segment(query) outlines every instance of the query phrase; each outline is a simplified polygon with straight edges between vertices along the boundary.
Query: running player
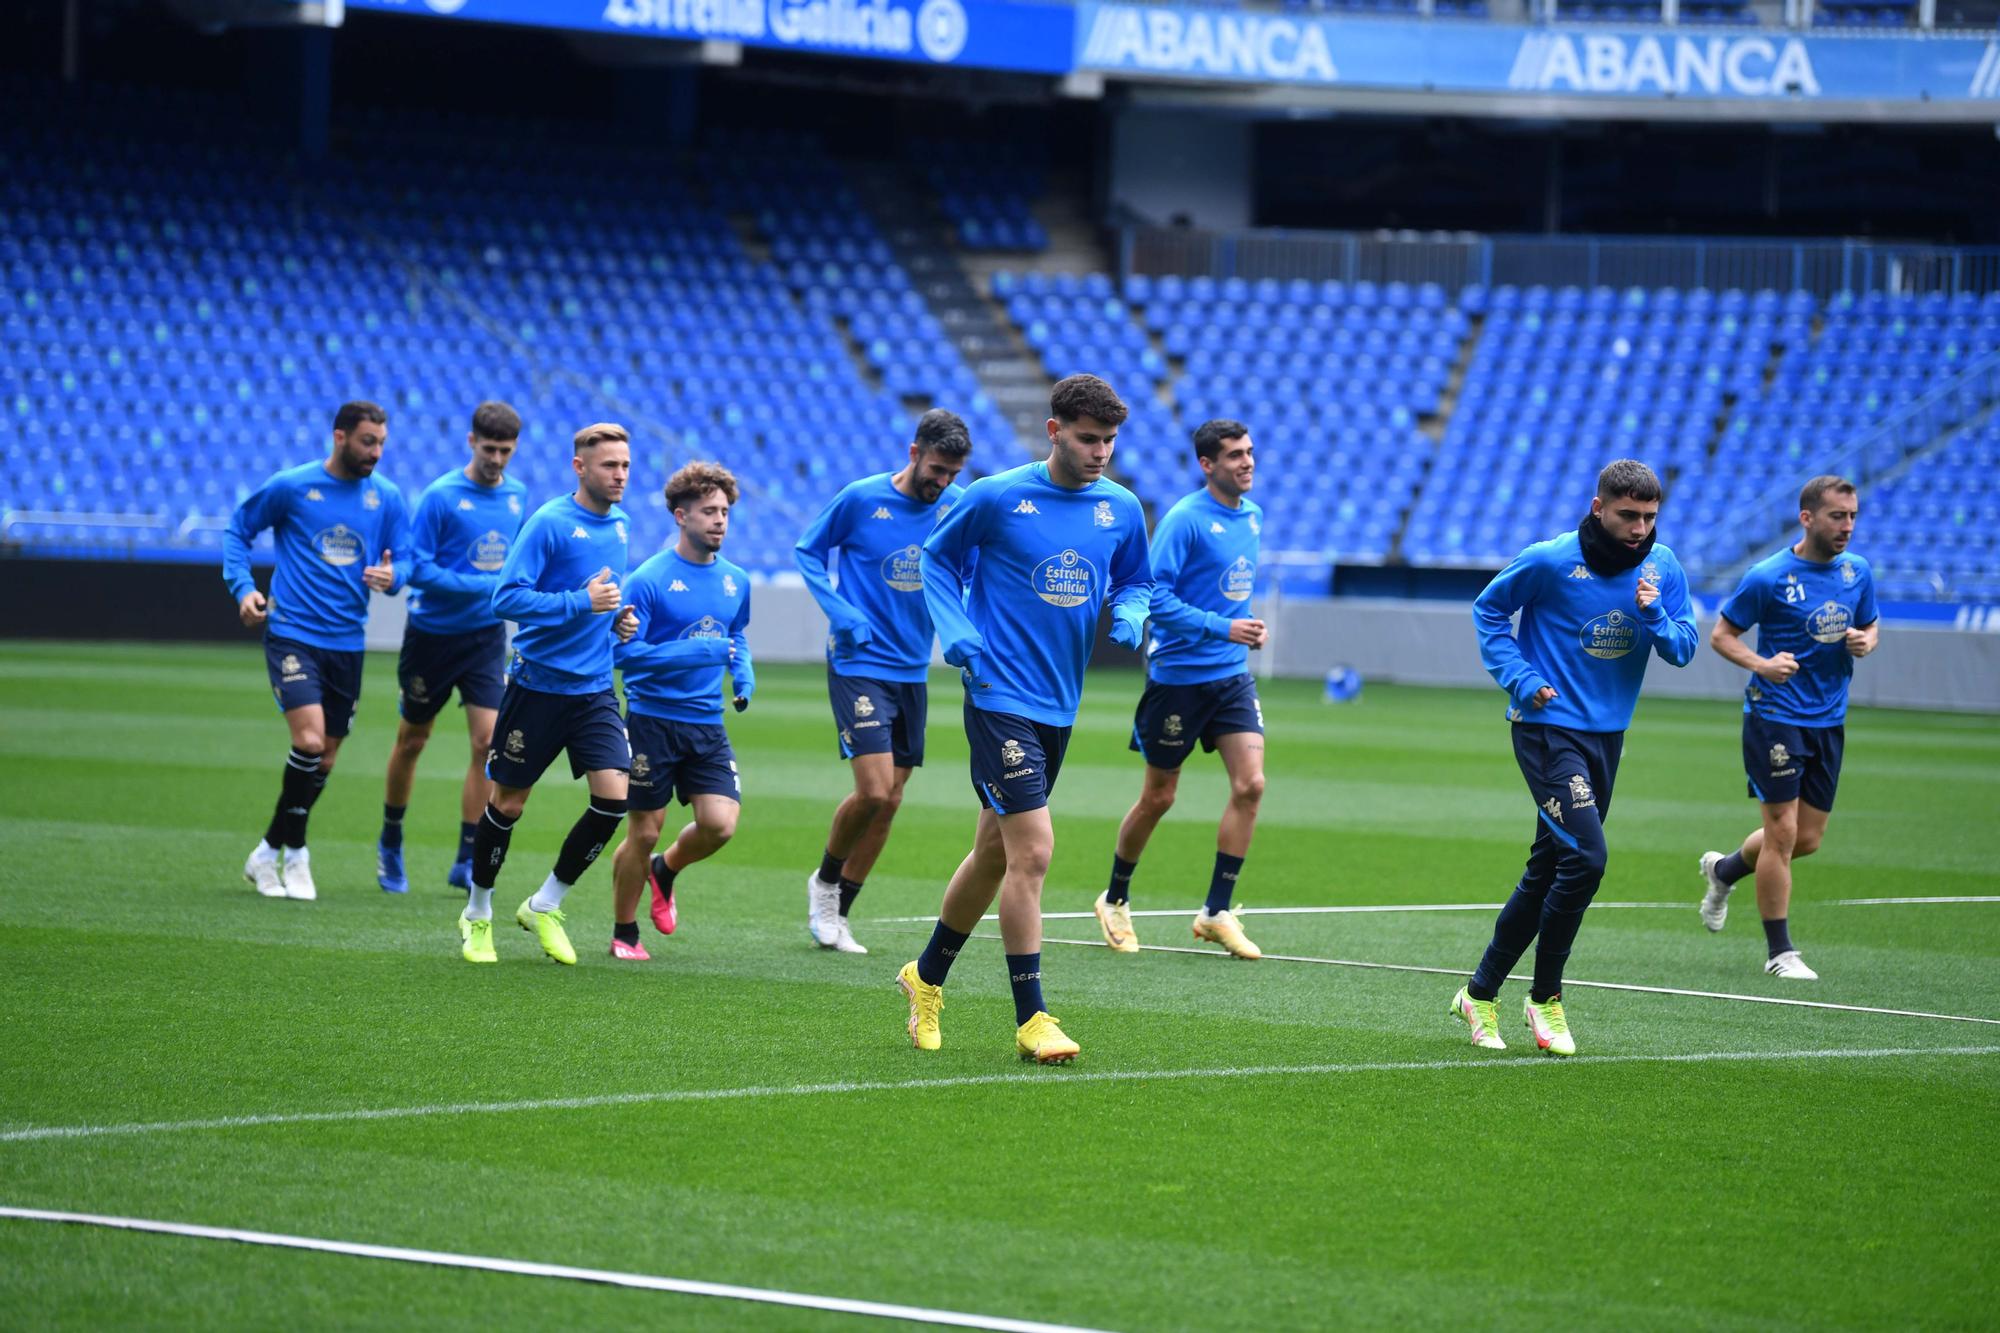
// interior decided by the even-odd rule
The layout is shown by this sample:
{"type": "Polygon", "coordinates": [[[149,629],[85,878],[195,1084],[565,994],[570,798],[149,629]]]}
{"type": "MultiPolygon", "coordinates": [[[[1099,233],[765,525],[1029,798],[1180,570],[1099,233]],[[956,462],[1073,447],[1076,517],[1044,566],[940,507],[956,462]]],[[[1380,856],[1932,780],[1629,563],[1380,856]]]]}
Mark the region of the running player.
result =
{"type": "Polygon", "coordinates": [[[386,893],[408,892],[403,855],[403,820],[412,792],[418,760],[430,738],[436,717],[456,690],[468,724],[471,758],[461,792],[461,823],[458,850],[447,878],[449,886],[469,890],[472,848],[488,787],[484,766],[505,681],[506,628],[491,610],[491,595],[524,517],[525,486],[504,474],[518,444],[521,424],[518,414],[504,402],[484,402],[475,410],[467,439],[471,462],[440,477],[422,492],[412,524],[414,554],[408,617],[398,665],[401,719],[387,768],[383,827],[378,842],[378,882],[386,893]]]}
{"type": "Polygon", "coordinates": [[[508,555],[490,600],[493,614],[519,624],[510,675],[499,709],[487,769],[492,787],[475,835],[471,885],[460,923],[463,958],[476,964],[497,962],[492,932],[492,892],[515,826],[534,786],[559,753],[567,752],[573,777],[588,778],[588,807],[567,835],[551,874],[514,914],[518,925],[535,934],[548,957],[573,966],[577,957],[565,930],[564,897],[615,834],[626,812],[630,752],[613,685],[614,640],[630,640],[638,621],[621,603],[628,554],[627,514],[619,507],[630,473],[629,433],[616,423],[597,423],[577,431],[573,444],[577,490],[545,503],[528,519],[508,555]]]}
{"type": "Polygon", "coordinates": [[[317,897],[306,840],[309,812],[325,785],[356,712],[361,689],[369,592],[395,593],[408,575],[407,514],[401,491],[376,472],[387,436],[386,415],[374,402],[351,401],[336,410],[330,457],[276,473],[236,508],[224,537],[223,573],[246,627],[264,630],[268,676],[291,737],[279,798],[266,832],[245,863],[243,874],[261,896],[311,900],[317,897]],[[277,560],[269,598],[255,587],[250,561],[252,542],[264,530],[273,529],[277,560]]]}
{"type": "Polygon", "coordinates": [[[1266,626],[1248,613],[1258,568],[1262,510],[1245,495],[1255,479],[1254,445],[1247,426],[1233,420],[1210,420],[1194,431],[1193,442],[1205,487],[1179,500],[1158,523],[1151,544],[1153,634],[1148,659],[1148,682],[1137,708],[1130,747],[1146,759],[1142,792],[1119,828],[1109,886],[1094,904],[1097,921],[1112,952],[1135,953],[1140,949],[1130,914],[1130,881],[1153,830],[1175,801],[1180,769],[1196,739],[1205,751],[1219,751],[1230,782],[1230,796],[1218,829],[1217,850],[1205,904],[1191,924],[1195,939],[1215,942],[1236,957],[1256,961],[1262,950],[1247,938],[1230,906],[1251,840],[1265,783],[1263,721],[1255,683],[1247,668],[1247,653],[1266,641],[1266,626]]]}
{"type": "Polygon", "coordinates": [[[921,552],[925,595],[947,661],[962,668],[973,787],[981,805],[973,847],[952,877],[930,943],[896,978],[909,1001],[908,1030],[917,1049],[939,1049],[942,987],[952,963],[995,896],[1017,1019],[1016,1050],[1022,1058],[1057,1064],[1075,1058],[1079,1048],[1044,1007],[1041,986],[1041,892],[1054,842],[1048,803],[1063,760],[1103,604],[1111,603],[1113,642],[1137,649],[1143,632],[1151,588],[1142,508],[1133,493],[1104,476],[1127,408],[1105,381],[1081,374],[1059,381],[1052,394],[1048,459],[976,481],[927,540],[921,552]]]}
{"type": "Polygon", "coordinates": [[[905,467],[861,479],[843,488],[803,533],[794,551],[795,562],[829,620],[828,687],[841,756],[851,762],[854,786],[836,809],[819,869],[808,877],[808,929],[819,946],[848,953],[867,953],[849,928],[850,909],[884,847],[912,771],[923,763],[927,710],[927,681],[934,631],[922,593],[920,545],[965,492],[954,483],[972,448],[965,422],[949,411],[933,408],[919,420],[905,467]],[[838,547],[841,581],[837,591],[831,581],[829,558],[838,547]]]}
{"type": "Polygon", "coordinates": [[[733,681],[734,707],[747,709],[756,685],[745,632],[750,616],[749,579],[744,569],[719,556],[739,487],[730,471],[712,462],[693,462],[676,471],[664,491],[679,532],[677,543],[642,563],[628,582],[629,605],[641,624],[639,635],[616,650],[627,697],[627,729],[632,749],[630,823],[613,860],[614,930],[610,951],[613,958],[646,961],[635,918],[639,899],[651,879],[653,923],[665,935],[676,930],[675,876],[718,851],[735,835],[741,797],[737,764],[723,724],[721,685],[725,666],[733,681]],[[663,831],[667,803],[676,796],[694,815],[663,855],[652,854],[663,831]]]}
{"type": "Polygon", "coordinates": [[[1498,1030],[1497,992],[1530,942],[1536,943],[1534,975],[1524,1014],[1538,1047],[1556,1056],[1577,1050],[1561,1001],[1563,972],[1582,918],[1605,872],[1608,854],[1603,832],[1623,745],[1651,652],[1678,668],[1692,659],[1698,641],[1683,570],[1669,548],[1656,543],[1656,524],[1664,493],[1655,474],[1642,463],[1623,458],[1602,469],[1590,510],[1578,531],[1527,547],[1479,596],[1473,608],[1483,663],[1509,698],[1515,756],[1537,808],[1537,833],[1522,877],[1497,919],[1493,937],[1472,979],[1454,996],[1450,1011],[1469,1026],[1472,1045],[1504,1050],[1498,1030]],[[1518,638],[1509,628],[1515,612],[1521,614],[1518,638]]]}
{"type": "Polygon", "coordinates": [[[1853,662],[1875,650],[1880,634],[1871,566],[1848,549],[1858,515],[1858,495],[1851,481],[1824,474],[1809,481],[1800,495],[1801,540],[1751,567],[1721,611],[1709,642],[1728,661],[1753,673],[1746,685],[1742,739],[1750,795],[1759,801],[1763,820],[1734,853],[1705,852],[1698,865],[1707,887],[1699,911],[1710,932],[1724,929],[1732,885],[1752,872],[1767,945],[1766,973],[1785,979],[1818,979],[1789,939],[1788,921],[1793,859],[1813,854],[1822,844],[1837,790],[1844,749],[1844,722],[1853,662]],[[1756,652],[1742,638],[1753,624],[1760,627],[1756,652]]]}

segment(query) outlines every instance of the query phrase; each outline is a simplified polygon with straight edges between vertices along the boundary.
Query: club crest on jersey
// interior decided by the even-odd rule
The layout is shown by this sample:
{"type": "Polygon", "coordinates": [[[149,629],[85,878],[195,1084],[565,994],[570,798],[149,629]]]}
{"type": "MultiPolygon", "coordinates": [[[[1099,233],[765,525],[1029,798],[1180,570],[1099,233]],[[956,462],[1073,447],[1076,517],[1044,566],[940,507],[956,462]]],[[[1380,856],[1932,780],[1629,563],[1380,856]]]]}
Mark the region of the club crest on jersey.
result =
{"type": "Polygon", "coordinates": [[[1039,511],[1032,501],[1024,497],[1011,512],[1019,514],[1029,514],[1038,515],[1039,511]]]}
{"type": "Polygon", "coordinates": [[[509,732],[505,740],[505,747],[507,755],[510,759],[517,760],[523,758],[525,739],[523,731],[516,729],[509,732]]]}
{"type": "Polygon", "coordinates": [[[1635,617],[1620,610],[1614,610],[1589,620],[1580,631],[1580,645],[1587,654],[1595,658],[1609,660],[1621,658],[1633,651],[1638,642],[1638,624],[1635,617]]]}
{"type": "Polygon", "coordinates": [[[379,509],[381,505],[381,501],[379,493],[373,490],[365,491],[362,500],[363,507],[370,510],[379,509]]]}
{"type": "Polygon", "coordinates": [[[614,529],[618,538],[621,543],[626,543],[628,539],[626,524],[621,520],[614,523],[614,529]]]}
{"type": "Polygon", "coordinates": [[[892,518],[890,511],[884,506],[878,506],[871,515],[871,519],[882,520],[888,520],[892,518]]]}
{"type": "Polygon", "coordinates": [[[955,506],[955,502],[946,501],[938,506],[938,517],[937,521],[940,522],[950,513],[955,506]]]}
{"type": "Polygon", "coordinates": [[[921,562],[921,547],[912,543],[893,551],[882,560],[881,575],[885,583],[893,589],[903,592],[921,591],[922,585],[921,562]]]}
{"type": "Polygon", "coordinates": [[[338,567],[346,567],[357,563],[361,558],[361,543],[360,534],[343,524],[336,524],[317,533],[312,542],[325,563],[338,567]]]}
{"type": "Polygon", "coordinates": [[[1648,561],[1641,568],[1642,577],[1645,581],[1657,584],[1660,580],[1660,571],[1656,563],[1648,561]]]}
{"type": "Polygon", "coordinates": [[[1255,564],[1246,557],[1240,555],[1224,569],[1220,578],[1220,590],[1226,599],[1233,602],[1247,602],[1251,597],[1255,576],[1255,564]]]}
{"type": "Polygon", "coordinates": [[[1031,576],[1035,592],[1045,603],[1062,608],[1076,607],[1094,599],[1098,574],[1093,565],[1073,549],[1066,549],[1057,555],[1047,558],[1034,568],[1031,576]]]}
{"type": "Polygon", "coordinates": [[[509,496],[507,503],[507,507],[512,514],[519,515],[522,511],[521,503],[518,496],[509,496]]]}
{"type": "Polygon", "coordinates": [[[1541,808],[1557,823],[1563,823],[1562,805],[1560,799],[1553,796],[1541,804],[1541,808]]]}
{"type": "Polygon", "coordinates": [[[1579,562],[1573,569],[1567,577],[1574,580],[1589,580],[1592,576],[1586,566],[1579,562]]]}
{"type": "Polygon", "coordinates": [[[1095,507],[1093,513],[1093,521],[1097,526],[1108,528],[1115,524],[1116,517],[1109,500],[1101,500],[1095,507]]]}
{"type": "Polygon", "coordinates": [[[855,715],[863,718],[872,716],[876,710],[871,697],[864,694],[857,696],[854,707],[855,715]]]}
{"type": "Polygon", "coordinates": [[[1858,580],[1858,567],[1850,562],[1842,562],[1840,569],[1840,576],[1844,585],[1851,586],[1858,580]]]}
{"type": "Polygon", "coordinates": [[[704,615],[684,629],[680,637],[684,639],[711,639],[725,637],[726,627],[722,621],[711,615],[704,615]]]}
{"type": "Polygon", "coordinates": [[[1183,730],[1183,723],[1180,714],[1171,714],[1166,719],[1163,726],[1164,734],[1169,737],[1177,737],[1181,735],[1183,730]]]}
{"type": "Polygon", "coordinates": [[[722,585],[726,597],[734,597],[738,590],[737,585],[732,575],[725,574],[722,585]]]}
{"type": "Polygon", "coordinates": [[[630,776],[634,779],[644,779],[648,777],[650,770],[650,760],[648,756],[642,753],[635,753],[632,758],[630,772],[630,776]]]}
{"type": "Polygon", "coordinates": [[[508,554],[510,543],[508,538],[495,530],[489,530],[474,540],[468,553],[469,562],[474,568],[483,572],[493,572],[501,569],[508,554]]]}
{"type": "Polygon", "coordinates": [[[1010,768],[1018,766],[1025,762],[1025,751],[1018,741],[1011,739],[1006,739],[1000,748],[1000,756],[1003,766],[1010,768]]]}
{"type": "Polygon", "coordinates": [[[1570,796],[1572,808],[1579,809],[1595,805],[1594,794],[1587,779],[1581,774],[1570,776],[1569,783],[1570,796]]]}
{"type": "Polygon", "coordinates": [[[1820,643],[1838,643],[1845,639],[1851,620],[1851,614],[1846,607],[1833,600],[1829,600],[1808,616],[1807,629],[1812,638],[1820,643]]]}
{"type": "Polygon", "coordinates": [[[1253,535],[1261,535],[1261,521],[1254,513],[1248,517],[1248,525],[1253,535]]]}

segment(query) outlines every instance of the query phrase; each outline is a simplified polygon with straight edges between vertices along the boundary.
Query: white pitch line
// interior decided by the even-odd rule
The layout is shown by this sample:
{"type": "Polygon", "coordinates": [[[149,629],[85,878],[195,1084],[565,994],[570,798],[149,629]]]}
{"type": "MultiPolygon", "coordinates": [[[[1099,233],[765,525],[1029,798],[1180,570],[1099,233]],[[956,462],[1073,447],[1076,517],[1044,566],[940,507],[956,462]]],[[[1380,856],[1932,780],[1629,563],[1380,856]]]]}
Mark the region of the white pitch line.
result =
{"type": "Polygon", "coordinates": [[[0,1206],[0,1219],[61,1223],[324,1253],[441,1267],[556,1279],[929,1324],[1017,1333],[1094,1333],[1087,1328],[902,1305],[571,1266],[145,1219],[0,1206]]]}
{"type": "MultiPolygon", "coordinates": [[[[1564,986],[1712,999],[1822,1010],[1919,1018],[2000,1026],[2000,1019],[1923,1011],[1915,1011],[1766,996],[1564,978],[1564,986]]],[[[1465,969],[1396,964],[1270,953],[1263,953],[1262,960],[1461,977],[1468,975],[1465,969]]],[[[1142,951],[1183,954],[1235,961],[1227,952],[1181,946],[1144,946],[1142,951]]],[[[1044,938],[1043,943],[1107,949],[1105,941],[1044,938]]],[[[999,942],[1000,937],[992,935],[975,935],[970,938],[999,942]]],[[[1511,974],[1509,980],[1527,982],[1532,978],[1511,974]]]]}
{"type": "MultiPolygon", "coordinates": [[[[1297,915],[1457,912],[1498,912],[1505,904],[1495,903],[1357,905],[1272,907],[1244,907],[1231,909],[1239,916],[1254,915],[1282,916],[1297,915]]],[[[1591,908],[1630,908],[1694,910],[1697,904],[1691,899],[1677,902],[1592,902],[1591,908]]],[[[1132,917],[1190,917],[1194,908],[1177,909],[1148,909],[1129,912],[1132,917]]],[[[1042,920],[1094,920],[1094,911],[1042,912],[1042,920]]],[[[934,922],[936,915],[874,918],[878,924],[916,924],[934,922]]],[[[981,918],[982,923],[997,922],[997,914],[990,913],[981,918]]]]}
{"type": "Polygon", "coordinates": [[[1480,1057],[1428,1060],[1151,1069],[1041,1071],[904,1080],[856,1081],[801,1085],[672,1090],[484,1103],[454,1103],[312,1112],[275,1113],[177,1121],[29,1127],[0,1132],[0,1144],[283,1125],[362,1122],[450,1115],[493,1114],[693,1102],[904,1091],[1002,1085],[1043,1087],[1079,1083],[1109,1083],[1267,1077],[1334,1076],[1375,1073],[1552,1068],[1558,1065],[1649,1064],[1988,1055],[2000,1053],[2000,1046],[1961,1046],[1846,1049],[1811,1048],[1782,1051],[1722,1051],[1670,1054],[1623,1054],[1573,1057],[1563,1061],[1493,1061],[1480,1057]]]}
{"type": "Polygon", "coordinates": [[[1871,905],[1936,904],[1957,904],[2000,903],[2000,895],[1985,896],[1884,897],[1880,898],[1861,898],[1833,900],[1827,905],[1842,906],[1871,905]]]}

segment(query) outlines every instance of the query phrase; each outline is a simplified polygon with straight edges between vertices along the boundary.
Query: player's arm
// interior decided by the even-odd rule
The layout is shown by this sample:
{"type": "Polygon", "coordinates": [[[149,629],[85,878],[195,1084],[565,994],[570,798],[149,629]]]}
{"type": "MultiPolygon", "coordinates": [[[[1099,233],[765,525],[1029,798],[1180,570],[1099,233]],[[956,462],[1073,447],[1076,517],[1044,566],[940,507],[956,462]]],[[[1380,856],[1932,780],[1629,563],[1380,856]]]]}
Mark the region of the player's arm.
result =
{"type": "Polygon", "coordinates": [[[223,535],[223,578],[239,607],[239,615],[245,625],[254,628],[264,625],[268,612],[267,600],[256,587],[251,566],[251,550],[257,535],[271,527],[283,516],[287,497],[275,474],[237,506],[223,535]]]}
{"type": "Polygon", "coordinates": [[[976,483],[961,503],[936,526],[923,545],[920,561],[925,602],[947,663],[967,669],[976,678],[983,674],[980,662],[986,643],[965,610],[965,588],[970,576],[972,559],[986,526],[987,492],[976,483]]]}
{"type": "Polygon", "coordinates": [[[1717,621],[1710,634],[1710,646],[1727,661],[1772,683],[1783,684],[1798,670],[1798,664],[1790,652],[1782,652],[1768,659],[1754,651],[1744,638],[1748,628],[1764,619],[1766,592],[1753,571],[1746,574],[1736,590],[1720,609],[1717,621]]]}
{"type": "Polygon", "coordinates": [[[649,627],[654,609],[653,584],[649,578],[637,577],[628,581],[626,609],[632,612],[641,627],[641,633],[614,646],[614,664],[622,670],[680,671],[719,666],[726,661],[729,650],[728,642],[717,639],[670,639],[660,642],[646,642],[642,634],[649,627]]]}
{"type": "Polygon", "coordinates": [[[1523,552],[1491,581],[1474,602],[1473,615],[1483,666],[1520,710],[1541,709],[1558,693],[1536,666],[1527,661],[1511,628],[1512,615],[1534,598],[1541,582],[1541,563],[1528,551],[1523,552]]]}
{"type": "Polygon", "coordinates": [[[1148,552],[1143,517],[1135,505],[1128,524],[1114,550],[1111,562],[1111,591],[1109,599],[1113,623],[1110,636],[1114,642],[1137,650],[1143,640],[1145,623],[1151,609],[1156,589],[1148,552]]]}
{"type": "Polygon", "coordinates": [[[1177,635],[1189,638],[1228,639],[1232,623],[1229,618],[1191,605],[1177,594],[1176,588],[1193,544],[1193,526],[1177,514],[1171,512],[1154,535],[1149,556],[1153,588],[1150,607],[1151,618],[1159,626],[1177,635]]]}
{"type": "Polygon", "coordinates": [[[847,511],[848,490],[844,489],[810,523],[794,547],[794,561],[812,595],[824,612],[834,633],[843,636],[856,647],[872,639],[872,627],[864,614],[836,590],[832,582],[828,561],[832,550],[838,546],[847,529],[843,519],[847,511]]]}
{"type": "Polygon", "coordinates": [[[737,711],[742,711],[748,707],[756,686],[754,663],[747,639],[747,629],[751,613],[751,591],[746,583],[743,599],[731,624],[729,641],[729,671],[734,685],[734,704],[737,711]]]}
{"type": "Polygon", "coordinates": [[[1880,625],[1872,579],[1872,572],[1864,567],[1862,586],[1855,617],[1860,627],[1849,629],[1846,636],[1846,647],[1850,654],[1857,659],[1872,653],[1878,645],[1880,625]]]}
{"type": "Polygon", "coordinates": [[[414,565],[408,510],[400,488],[385,484],[383,489],[386,494],[384,523],[381,532],[390,574],[388,584],[380,590],[389,595],[396,595],[408,584],[414,565]]]}
{"type": "Polygon", "coordinates": [[[530,523],[522,539],[513,546],[490,595],[490,608],[496,616],[522,624],[549,627],[558,626],[592,612],[592,593],[587,589],[540,591],[535,586],[550,560],[557,529],[552,523],[530,523]]]}
{"type": "Polygon", "coordinates": [[[427,491],[420,501],[413,526],[411,569],[408,581],[422,591],[467,594],[490,594],[497,581],[497,574],[462,573],[446,568],[439,558],[438,548],[447,519],[445,504],[440,491],[427,491]]]}
{"type": "Polygon", "coordinates": [[[1641,622],[1652,637],[1654,653],[1674,667],[1684,667],[1692,660],[1699,646],[1699,631],[1695,622],[1684,571],[1673,560],[1666,564],[1652,600],[1642,600],[1639,610],[1641,622]]]}

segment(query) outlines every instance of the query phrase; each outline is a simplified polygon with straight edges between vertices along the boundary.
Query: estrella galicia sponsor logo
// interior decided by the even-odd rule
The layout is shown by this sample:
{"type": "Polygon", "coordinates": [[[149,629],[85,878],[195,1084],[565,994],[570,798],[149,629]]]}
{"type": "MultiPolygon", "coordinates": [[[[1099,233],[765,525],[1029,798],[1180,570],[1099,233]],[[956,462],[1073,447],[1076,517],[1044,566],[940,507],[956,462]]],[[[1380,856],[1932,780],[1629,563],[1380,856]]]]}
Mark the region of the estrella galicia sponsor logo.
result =
{"type": "Polygon", "coordinates": [[[1031,575],[1036,595],[1047,603],[1062,608],[1072,608],[1094,600],[1098,574],[1090,561],[1073,549],[1066,549],[1036,566],[1031,575]]]}
{"type": "Polygon", "coordinates": [[[969,18],[960,0],[927,0],[918,10],[882,0],[604,0],[603,21],[625,30],[641,29],[693,38],[769,41],[805,49],[835,49],[909,58],[918,54],[941,63],[955,60],[963,51],[970,34],[969,18]]]}
{"type": "Polygon", "coordinates": [[[325,562],[336,567],[345,567],[358,563],[361,558],[361,538],[359,533],[343,524],[336,524],[317,533],[313,539],[314,547],[325,562]]]}
{"type": "Polygon", "coordinates": [[[1638,623],[1635,616],[1619,610],[1614,610],[1588,621],[1580,631],[1580,645],[1587,654],[1598,659],[1616,659],[1628,655],[1638,644],[1638,623]]]}
{"type": "Polygon", "coordinates": [[[1246,602],[1251,598],[1255,576],[1255,564],[1246,557],[1240,555],[1222,571],[1219,583],[1221,592],[1226,599],[1233,602],[1246,602]]]}
{"type": "Polygon", "coordinates": [[[1815,641],[1823,643],[1838,643],[1844,640],[1851,623],[1851,613],[1849,609],[1835,601],[1829,600],[1807,617],[1808,632],[1815,641]]]}
{"type": "Polygon", "coordinates": [[[1822,92],[1806,45],[1795,38],[1776,40],[1762,36],[1668,38],[1607,33],[1531,33],[1523,38],[1509,75],[1509,86],[1518,90],[1622,95],[1727,96],[1751,98],[1816,97],[1822,92]]]}
{"type": "Polygon", "coordinates": [[[1333,83],[1340,78],[1328,47],[1328,28],[1314,21],[1276,14],[1180,10],[1163,6],[1104,5],[1097,8],[1079,65],[1107,69],[1132,69],[1161,74],[1202,75],[1276,82],[1333,83]]]}
{"type": "Polygon", "coordinates": [[[490,530],[474,539],[468,551],[468,559],[473,568],[483,572],[496,572],[503,567],[510,548],[510,539],[496,530],[490,530]]]}
{"type": "Polygon", "coordinates": [[[922,590],[921,547],[911,543],[892,552],[881,561],[881,575],[885,583],[893,589],[903,592],[914,592],[922,590]]]}
{"type": "Polygon", "coordinates": [[[727,636],[727,628],[723,621],[713,615],[705,615],[691,623],[682,630],[678,637],[685,640],[704,639],[719,639],[727,636]]]}

